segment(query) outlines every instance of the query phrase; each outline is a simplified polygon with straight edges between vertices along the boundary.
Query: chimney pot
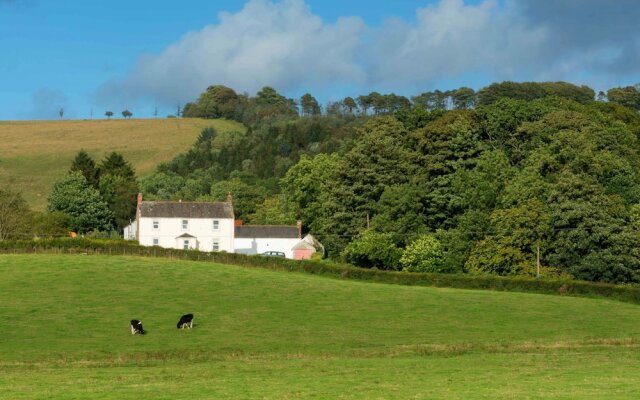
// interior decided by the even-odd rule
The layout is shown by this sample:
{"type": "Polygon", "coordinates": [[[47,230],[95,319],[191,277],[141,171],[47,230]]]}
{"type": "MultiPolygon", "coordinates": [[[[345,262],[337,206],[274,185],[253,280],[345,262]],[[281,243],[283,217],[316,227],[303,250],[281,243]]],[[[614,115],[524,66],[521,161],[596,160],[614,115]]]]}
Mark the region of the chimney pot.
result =
{"type": "Polygon", "coordinates": [[[137,204],[141,204],[143,197],[142,193],[138,193],[137,198],[137,204]]]}

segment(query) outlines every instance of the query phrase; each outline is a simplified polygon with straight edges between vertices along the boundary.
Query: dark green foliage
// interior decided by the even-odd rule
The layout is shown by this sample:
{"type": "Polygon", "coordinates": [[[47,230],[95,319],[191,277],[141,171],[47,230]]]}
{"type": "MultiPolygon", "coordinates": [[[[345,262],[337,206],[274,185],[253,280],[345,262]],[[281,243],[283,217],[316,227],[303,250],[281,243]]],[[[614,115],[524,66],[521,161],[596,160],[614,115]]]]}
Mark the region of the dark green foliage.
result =
{"type": "Polygon", "coordinates": [[[174,199],[174,195],[179,192],[184,185],[185,179],[182,177],[174,173],[157,172],[144,178],[140,181],[141,190],[145,195],[149,194],[160,200],[170,200],[174,199]]]}
{"type": "Polygon", "coordinates": [[[70,171],[77,171],[81,172],[89,184],[95,188],[98,188],[98,184],[100,177],[100,171],[97,167],[93,159],[82,149],[76,156],[71,165],[70,171]]]}
{"type": "Polygon", "coordinates": [[[394,116],[401,122],[402,122],[406,129],[410,131],[425,127],[428,123],[437,119],[444,115],[444,111],[439,109],[431,111],[420,107],[415,107],[410,109],[404,108],[398,111],[394,116]]]}
{"type": "Polygon", "coordinates": [[[211,193],[207,200],[216,201],[226,201],[228,193],[231,193],[233,197],[233,203],[235,218],[251,222],[249,217],[256,212],[259,204],[263,203],[267,196],[266,190],[258,186],[249,184],[237,178],[231,180],[215,182],[211,187],[211,193]]]}
{"type": "Polygon", "coordinates": [[[0,188],[0,241],[12,238],[23,238],[29,230],[29,221],[30,211],[26,202],[20,193],[17,193],[5,188],[0,188]]]}
{"type": "Polygon", "coordinates": [[[251,214],[248,219],[252,224],[263,225],[295,225],[297,221],[295,214],[288,208],[286,203],[282,199],[283,196],[276,196],[265,199],[263,203],[259,204],[254,214],[251,214]]]}
{"type": "Polygon", "coordinates": [[[131,179],[135,180],[135,173],[130,163],[126,161],[122,155],[113,151],[109,156],[107,156],[100,164],[99,169],[101,175],[108,175],[106,174],[121,176],[127,179],[131,179]]]}
{"type": "Polygon", "coordinates": [[[188,103],[183,110],[183,115],[191,117],[212,118],[219,118],[236,119],[242,103],[241,99],[234,90],[222,85],[209,86],[204,93],[202,93],[197,102],[197,106],[193,108],[192,103],[188,103]]]}
{"type": "Polygon", "coordinates": [[[113,152],[103,160],[99,166],[101,174],[99,182],[99,190],[103,199],[107,204],[114,217],[113,223],[116,230],[120,231],[135,218],[136,204],[136,200],[139,189],[134,170],[121,154],[113,152]]]}
{"type": "Polygon", "coordinates": [[[640,111],[640,91],[636,87],[632,86],[621,88],[612,88],[607,91],[607,97],[609,102],[615,103],[627,107],[636,111],[640,111]]]}
{"type": "Polygon", "coordinates": [[[451,100],[453,104],[453,109],[469,109],[474,108],[476,101],[476,94],[474,90],[470,88],[466,87],[462,87],[458,89],[451,92],[451,100]]]}
{"type": "MultiPolygon", "coordinates": [[[[232,132],[218,133],[211,129],[205,129],[189,151],[178,156],[171,162],[160,166],[156,173],[142,180],[143,192],[151,198],[194,200],[210,194],[212,184],[221,181],[228,181],[239,174],[243,176],[242,180],[257,187],[265,195],[271,196],[278,193],[277,179],[282,178],[301,156],[333,152],[354,136],[353,126],[359,124],[355,121],[339,118],[305,118],[269,123],[244,132],[232,132]]],[[[261,197],[258,203],[252,205],[251,214],[265,198],[261,197]]]]}
{"type": "Polygon", "coordinates": [[[478,101],[479,105],[488,105],[493,103],[502,98],[507,98],[528,101],[545,97],[555,96],[567,98],[582,103],[586,103],[594,100],[595,96],[595,92],[591,88],[584,86],[579,87],[565,82],[527,82],[519,83],[506,81],[506,82],[492,84],[482,89],[478,93],[478,101]]]}
{"type": "Polygon", "coordinates": [[[501,149],[507,154],[511,163],[516,164],[523,160],[531,150],[531,142],[538,139],[539,131],[532,129],[523,129],[525,123],[539,120],[554,108],[548,101],[528,101],[503,98],[488,106],[478,108],[477,113],[479,118],[483,138],[493,148],[501,149]]]}
{"type": "Polygon", "coordinates": [[[319,105],[316,99],[311,95],[311,94],[307,93],[301,97],[300,102],[301,110],[303,116],[316,116],[320,115],[321,110],[319,105]]]}
{"type": "Polygon", "coordinates": [[[387,186],[376,204],[374,216],[371,220],[371,225],[375,230],[390,234],[396,244],[403,246],[419,235],[429,231],[429,219],[427,215],[427,195],[422,187],[413,183],[402,184],[387,186]]]}
{"type": "MultiPolygon", "coordinates": [[[[505,82],[488,86],[476,93],[469,88],[421,93],[409,102],[404,96],[375,92],[329,104],[324,115],[319,115],[315,98],[307,93],[300,101],[301,113],[312,118],[299,118],[296,103],[266,86],[255,97],[239,96],[243,116],[239,117],[248,127],[247,132],[220,135],[205,131],[189,152],[160,167],[156,175],[146,178],[142,184],[152,197],[223,200],[227,191],[233,191],[242,217],[262,222],[304,220],[304,226],[324,244],[329,256],[336,259],[354,238],[359,238],[351,248],[362,243],[367,229],[382,235],[401,250],[422,234],[434,234],[442,249],[439,271],[533,275],[538,246],[541,258],[541,274],[611,282],[636,282],[640,271],[637,227],[631,225],[633,207],[640,203],[640,116],[623,97],[633,91],[616,92],[608,101],[601,95],[596,103],[592,89],[562,82],[526,83],[505,82]]],[[[364,251],[354,262],[373,266],[364,251]]],[[[186,108],[199,112],[199,103],[186,108]]],[[[371,258],[381,259],[371,250],[371,258]]]]}
{"type": "Polygon", "coordinates": [[[105,174],[100,178],[99,189],[100,193],[103,199],[107,204],[114,217],[113,223],[115,229],[119,232],[134,219],[137,205],[137,195],[139,188],[136,180],[117,175],[109,174],[105,174]]]}
{"type": "Polygon", "coordinates": [[[199,118],[203,115],[199,109],[198,105],[195,103],[190,102],[186,104],[182,110],[182,117],[187,118],[199,118]]]}
{"type": "Polygon", "coordinates": [[[337,154],[329,155],[321,154],[311,158],[303,155],[299,162],[290,168],[280,182],[281,190],[284,206],[307,225],[316,232],[320,229],[320,225],[327,212],[324,204],[328,195],[328,186],[333,183],[339,167],[337,154]]]}
{"type": "Polygon", "coordinates": [[[351,97],[346,97],[342,102],[344,106],[348,111],[349,114],[353,114],[354,112],[357,108],[357,104],[355,100],[351,97]]]}
{"type": "Polygon", "coordinates": [[[31,230],[29,237],[39,237],[43,238],[54,237],[63,237],[68,235],[72,222],[72,218],[67,214],[57,211],[59,212],[35,212],[31,213],[30,221],[29,222],[31,230]]]}
{"type": "Polygon", "coordinates": [[[491,233],[476,243],[465,266],[466,271],[477,273],[490,273],[498,275],[536,275],[536,254],[539,247],[546,248],[551,235],[550,224],[551,215],[543,203],[537,200],[531,200],[517,207],[508,209],[496,210],[491,214],[491,233]]]}
{"type": "Polygon", "coordinates": [[[428,110],[444,110],[448,109],[449,97],[449,93],[446,93],[439,90],[436,90],[432,92],[426,92],[412,98],[413,103],[418,107],[416,108],[422,108],[428,110]]]}
{"type": "Polygon", "coordinates": [[[347,262],[360,267],[367,268],[389,269],[394,270],[400,269],[400,262],[401,251],[394,243],[390,234],[380,233],[374,231],[368,230],[356,238],[346,246],[341,255],[347,262]]]}
{"type": "Polygon", "coordinates": [[[324,244],[331,251],[338,253],[346,244],[349,238],[358,234],[366,225],[367,218],[373,216],[376,209],[375,204],[380,198],[386,187],[396,184],[406,183],[415,172],[414,166],[411,162],[412,154],[405,145],[407,133],[398,121],[390,117],[381,117],[369,121],[360,129],[357,142],[342,158],[335,170],[336,172],[332,182],[327,182],[325,186],[326,193],[322,198],[323,213],[318,220],[314,221],[314,225],[324,244]]]}
{"type": "Polygon", "coordinates": [[[52,192],[48,200],[48,211],[53,212],[58,211],[67,214],[71,218],[70,227],[73,231],[80,233],[84,233],[96,230],[111,230],[112,224],[113,214],[102,198],[98,190],[88,185],[87,181],[81,173],[76,171],[70,173],[54,184],[52,192]]]}

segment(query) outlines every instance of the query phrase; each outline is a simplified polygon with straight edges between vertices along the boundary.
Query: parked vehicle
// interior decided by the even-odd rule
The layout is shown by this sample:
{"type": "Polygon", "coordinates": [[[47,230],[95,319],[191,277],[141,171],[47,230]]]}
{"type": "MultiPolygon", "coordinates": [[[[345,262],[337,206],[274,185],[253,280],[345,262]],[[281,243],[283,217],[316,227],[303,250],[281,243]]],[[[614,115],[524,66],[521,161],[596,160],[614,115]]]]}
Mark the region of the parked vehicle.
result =
{"type": "Polygon", "coordinates": [[[284,252],[278,251],[267,251],[260,254],[263,256],[274,257],[286,257],[284,252]]]}

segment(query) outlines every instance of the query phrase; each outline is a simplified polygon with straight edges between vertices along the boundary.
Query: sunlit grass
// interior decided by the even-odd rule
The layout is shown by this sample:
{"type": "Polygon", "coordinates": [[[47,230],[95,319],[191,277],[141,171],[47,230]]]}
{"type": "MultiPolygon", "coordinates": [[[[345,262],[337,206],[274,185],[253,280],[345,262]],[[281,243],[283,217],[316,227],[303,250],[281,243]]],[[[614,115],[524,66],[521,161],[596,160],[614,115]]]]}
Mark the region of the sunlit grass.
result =
{"type": "Polygon", "coordinates": [[[329,279],[302,274],[183,261],[117,256],[5,255],[0,257],[0,384],[0,398],[133,398],[142,393],[155,398],[454,398],[553,397],[557,398],[598,397],[611,392],[616,398],[636,398],[640,387],[636,379],[640,370],[640,306],[605,300],[500,292],[398,286],[329,279]],[[175,326],[180,315],[189,312],[196,314],[193,331],[178,331],[175,326]],[[141,319],[149,333],[144,336],[131,336],[128,325],[131,318],[141,319]]]}
{"type": "Polygon", "coordinates": [[[165,119],[161,119],[40,121],[0,121],[0,185],[9,187],[15,191],[21,191],[32,207],[40,210],[44,209],[53,184],[58,179],[67,171],[78,150],[85,149],[97,163],[114,150],[122,154],[132,163],[139,177],[151,173],[159,163],[169,161],[178,154],[187,150],[205,127],[213,127],[220,131],[245,131],[243,126],[232,121],[195,119],[165,119]]]}

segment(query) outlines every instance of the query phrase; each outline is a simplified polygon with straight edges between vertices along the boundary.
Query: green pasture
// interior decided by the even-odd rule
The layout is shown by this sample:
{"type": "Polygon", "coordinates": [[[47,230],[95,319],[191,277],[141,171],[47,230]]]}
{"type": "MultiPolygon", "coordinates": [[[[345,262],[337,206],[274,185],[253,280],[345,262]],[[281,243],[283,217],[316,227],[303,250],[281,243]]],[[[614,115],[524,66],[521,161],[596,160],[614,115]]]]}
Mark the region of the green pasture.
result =
{"type": "Polygon", "coordinates": [[[0,121],[0,185],[22,193],[30,206],[37,210],[45,210],[47,203],[47,199],[55,182],[67,172],[74,158],[80,150],[84,149],[98,164],[109,154],[114,151],[120,153],[131,163],[139,178],[148,175],[161,163],[171,161],[178,153],[187,151],[193,144],[204,128],[211,127],[221,132],[228,131],[244,131],[245,127],[235,121],[186,118],[174,119],[140,119],[33,121],[0,121]]]}
{"type": "Polygon", "coordinates": [[[607,300],[529,294],[389,285],[330,279],[304,274],[194,262],[134,257],[66,255],[1,255],[0,260],[0,398],[13,399],[69,398],[132,399],[142,395],[155,399],[200,398],[382,398],[637,398],[640,394],[640,306],[607,300]],[[194,330],[178,331],[175,325],[181,313],[195,313],[194,330]],[[149,334],[132,336],[128,325],[131,318],[141,319],[149,334]]]}

